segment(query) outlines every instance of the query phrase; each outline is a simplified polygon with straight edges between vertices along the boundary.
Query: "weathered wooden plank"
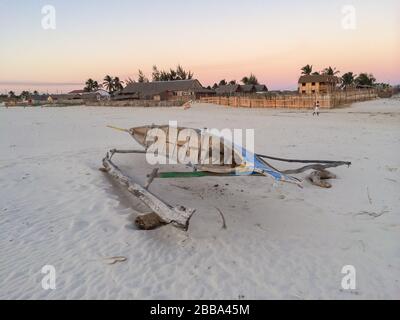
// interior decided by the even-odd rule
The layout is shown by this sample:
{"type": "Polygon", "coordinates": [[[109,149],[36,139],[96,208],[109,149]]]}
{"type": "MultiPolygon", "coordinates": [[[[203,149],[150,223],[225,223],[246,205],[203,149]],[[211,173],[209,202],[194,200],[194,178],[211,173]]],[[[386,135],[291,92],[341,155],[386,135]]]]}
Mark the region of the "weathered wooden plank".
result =
{"type": "Polygon", "coordinates": [[[182,206],[173,207],[158,198],[143,187],[136,183],[129,177],[124,175],[122,171],[107,157],[103,159],[103,165],[106,171],[117,181],[122,185],[126,187],[128,191],[141,201],[152,211],[159,216],[161,221],[166,224],[171,224],[186,231],[188,229],[190,220],[196,209],[186,208],[182,206]]]}

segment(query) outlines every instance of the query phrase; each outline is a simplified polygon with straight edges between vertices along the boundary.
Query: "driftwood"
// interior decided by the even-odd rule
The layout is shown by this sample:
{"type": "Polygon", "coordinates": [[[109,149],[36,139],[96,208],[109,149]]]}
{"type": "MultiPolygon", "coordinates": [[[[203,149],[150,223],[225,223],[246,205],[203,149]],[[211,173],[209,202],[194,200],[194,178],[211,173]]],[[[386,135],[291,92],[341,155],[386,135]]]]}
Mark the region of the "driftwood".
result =
{"type": "Polygon", "coordinates": [[[385,209],[384,209],[380,212],[374,212],[366,211],[362,211],[356,214],[355,216],[367,215],[375,219],[376,218],[378,218],[384,215],[385,214],[391,212],[385,209]]]}
{"type": "Polygon", "coordinates": [[[103,258],[104,262],[110,265],[115,265],[117,263],[126,262],[127,260],[127,258],[122,256],[114,256],[116,257],[111,257],[103,258]]]}
{"type": "Polygon", "coordinates": [[[117,153],[118,154],[145,154],[148,152],[144,150],[120,150],[114,149],[110,151],[111,155],[113,155],[117,153]]]}
{"type": "MultiPolygon", "coordinates": [[[[108,153],[107,157],[103,159],[103,166],[108,173],[123,186],[127,187],[128,191],[145,204],[152,212],[158,216],[162,224],[171,224],[184,230],[188,229],[190,219],[194,213],[195,209],[186,208],[182,206],[173,207],[159,199],[154,195],[143,187],[136,183],[130,178],[124,175],[121,171],[111,160],[108,153]]],[[[145,218],[139,216],[139,228],[141,225],[145,218]]]]}
{"type": "Polygon", "coordinates": [[[220,215],[222,219],[222,229],[227,229],[226,221],[224,216],[222,212],[219,208],[216,208],[220,215]]]}
{"type": "Polygon", "coordinates": [[[313,184],[320,187],[325,188],[331,188],[332,186],[331,184],[324,180],[331,179],[336,179],[336,175],[326,170],[322,170],[320,171],[315,171],[311,173],[308,177],[309,181],[313,184]]]}

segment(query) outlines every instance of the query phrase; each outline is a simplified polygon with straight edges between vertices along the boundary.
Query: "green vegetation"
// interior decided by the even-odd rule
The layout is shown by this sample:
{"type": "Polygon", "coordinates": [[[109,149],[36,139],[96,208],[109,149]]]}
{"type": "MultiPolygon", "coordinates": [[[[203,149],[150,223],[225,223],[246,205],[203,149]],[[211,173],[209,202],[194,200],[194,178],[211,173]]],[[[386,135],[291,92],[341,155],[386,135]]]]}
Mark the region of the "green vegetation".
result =
{"type": "Polygon", "coordinates": [[[97,81],[92,80],[91,78],[87,80],[85,84],[86,85],[84,89],[86,92],[90,92],[97,91],[100,87],[100,86],[97,81]]]}
{"type": "Polygon", "coordinates": [[[258,80],[254,74],[250,74],[250,76],[249,77],[245,76],[241,81],[244,85],[257,85],[259,84],[258,80]]]}
{"type": "Polygon", "coordinates": [[[313,66],[308,64],[307,65],[302,68],[301,67],[302,75],[311,75],[313,70],[313,66]]]}
{"type": "Polygon", "coordinates": [[[107,75],[103,80],[103,85],[109,93],[112,93],[114,90],[114,83],[113,78],[109,75],[107,75]]]}
{"type": "Polygon", "coordinates": [[[138,82],[141,83],[145,83],[149,82],[148,78],[146,77],[142,71],[143,70],[138,70],[138,82]]]}
{"type": "Polygon", "coordinates": [[[182,66],[180,65],[177,66],[176,69],[171,69],[168,71],[163,70],[159,70],[155,64],[153,67],[152,77],[152,81],[167,81],[184,80],[188,80],[193,79],[194,74],[193,72],[184,70],[182,66]]]}
{"type": "Polygon", "coordinates": [[[369,73],[362,73],[357,76],[357,75],[352,72],[345,72],[340,78],[339,75],[340,71],[335,68],[330,66],[324,69],[320,72],[313,72],[313,66],[308,64],[301,69],[302,75],[317,75],[338,76],[340,83],[340,87],[343,89],[350,88],[354,88],[373,87],[381,89],[388,89],[392,87],[386,83],[377,83],[375,78],[373,74],[369,73]]]}
{"type": "Polygon", "coordinates": [[[113,77],[109,75],[107,75],[103,80],[103,87],[111,94],[117,91],[119,91],[123,89],[124,88],[123,83],[124,85],[124,81],[121,81],[119,77],[113,77]]]}
{"type": "Polygon", "coordinates": [[[336,69],[337,68],[333,68],[330,66],[326,68],[322,71],[322,75],[335,76],[341,72],[336,69]]]}
{"type": "Polygon", "coordinates": [[[359,86],[370,86],[370,87],[374,86],[376,82],[376,78],[371,74],[365,73],[361,73],[355,80],[356,85],[359,86]]]}

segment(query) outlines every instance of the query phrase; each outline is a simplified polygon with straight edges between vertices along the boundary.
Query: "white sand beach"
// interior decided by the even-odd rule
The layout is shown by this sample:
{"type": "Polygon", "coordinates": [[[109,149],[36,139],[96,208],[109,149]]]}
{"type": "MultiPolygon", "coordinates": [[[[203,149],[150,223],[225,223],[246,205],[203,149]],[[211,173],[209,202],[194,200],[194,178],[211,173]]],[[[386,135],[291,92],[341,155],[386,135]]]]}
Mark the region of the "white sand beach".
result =
{"type": "MultiPolygon", "coordinates": [[[[0,299],[399,299],[400,290],[400,98],[391,98],[359,103],[347,108],[323,111],[319,119],[304,111],[256,109],[235,109],[218,106],[197,104],[187,111],[180,108],[105,108],[97,107],[41,108],[0,108],[0,299]],[[187,233],[170,226],[152,231],[138,231],[133,223],[137,213],[133,199],[111,181],[107,175],[98,170],[105,154],[110,148],[132,149],[136,144],[129,135],[108,129],[106,124],[129,128],[153,123],[166,124],[170,120],[177,120],[179,125],[197,128],[255,128],[256,152],[288,158],[352,161],[353,166],[331,169],[338,177],[331,189],[321,189],[305,181],[303,189],[291,184],[273,185],[270,179],[263,177],[244,177],[156,180],[149,189],[167,202],[197,209],[187,233]],[[353,264],[357,272],[357,289],[348,291],[342,289],[342,267],[353,264]],[[42,290],[42,268],[45,264],[56,267],[56,290],[42,290]],[[110,265],[106,257],[124,256],[127,260],[110,265]],[[228,228],[223,231],[221,218],[216,208],[222,210],[228,228]]],[[[116,163],[132,176],[142,182],[152,169],[141,155],[126,155],[116,158],[116,163]]],[[[279,168],[289,168],[286,164],[271,162],[279,168]]]]}

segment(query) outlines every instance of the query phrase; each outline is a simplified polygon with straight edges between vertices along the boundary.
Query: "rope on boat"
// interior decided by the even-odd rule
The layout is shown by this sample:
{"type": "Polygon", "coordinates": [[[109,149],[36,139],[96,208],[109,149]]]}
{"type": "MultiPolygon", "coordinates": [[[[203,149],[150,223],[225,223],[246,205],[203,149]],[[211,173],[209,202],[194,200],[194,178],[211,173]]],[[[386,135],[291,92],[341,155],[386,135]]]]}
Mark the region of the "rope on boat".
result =
{"type": "Polygon", "coordinates": [[[282,162],[295,163],[301,163],[320,164],[330,164],[338,166],[345,165],[350,166],[353,164],[350,162],[341,161],[321,160],[299,160],[291,159],[279,158],[265,155],[257,154],[260,158],[264,158],[268,159],[282,162]]]}
{"type": "Polygon", "coordinates": [[[289,170],[281,171],[284,174],[289,175],[303,173],[303,172],[311,170],[324,171],[327,169],[337,167],[343,165],[343,164],[338,163],[336,164],[330,164],[322,165],[320,164],[308,165],[298,169],[289,170]]]}
{"type": "Polygon", "coordinates": [[[110,128],[118,131],[130,133],[130,131],[126,129],[116,127],[108,125],[107,124],[107,128],[110,128]]]}
{"type": "Polygon", "coordinates": [[[283,174],[288,175],[299,174],[311,170],[323,171],[329,168],[333,168],[346,165],[351,166],[351,162],[340,161],[310,160],[303,160],[287,159],[274,157],[263,155],[257,155],[261,160],[273,169],[283,174]],[[275,168],[263,159],[269,159],[282,162],[297,163],[309,163],[311,164],[297,169],[286,170],[282,171],[275,168]]]}

